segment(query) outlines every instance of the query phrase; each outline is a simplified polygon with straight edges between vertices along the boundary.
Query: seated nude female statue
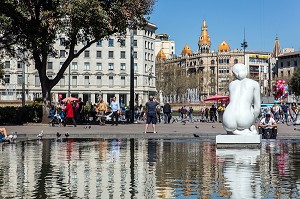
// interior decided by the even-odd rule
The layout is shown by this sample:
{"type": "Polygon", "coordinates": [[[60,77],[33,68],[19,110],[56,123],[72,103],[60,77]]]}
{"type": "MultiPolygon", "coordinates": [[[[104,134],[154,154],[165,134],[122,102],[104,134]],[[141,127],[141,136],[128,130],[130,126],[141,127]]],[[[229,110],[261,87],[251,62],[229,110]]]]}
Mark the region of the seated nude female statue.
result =
{"type": "Polygon", "coordinates": [[[230,102],[225,111],[223,117],[223,126],[227,133],[227,134],[248,135],[254,135],[258,133],[255,127],[255,119],[259,116],[261,103],[260,98],[260,88],[258,82],[250,79],[246,78],[248,71],[247,67],[243,64],[234,64],[232,71],[237,79],[231,82],[229,85],[230,102]]]}

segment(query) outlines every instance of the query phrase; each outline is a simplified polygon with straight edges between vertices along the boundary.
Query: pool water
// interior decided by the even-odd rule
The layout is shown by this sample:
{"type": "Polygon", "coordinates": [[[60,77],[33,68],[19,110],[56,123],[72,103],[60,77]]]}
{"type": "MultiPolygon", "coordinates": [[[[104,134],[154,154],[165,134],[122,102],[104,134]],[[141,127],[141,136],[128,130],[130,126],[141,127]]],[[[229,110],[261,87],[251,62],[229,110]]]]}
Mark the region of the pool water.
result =
{"type": "Polygon", "coordinates": [[[300,141],[285,140],[281,141],[266,141],[262,143],[261,149],[217,149],[215,143],[201,140],[127,139],[102,139],[94,140],[82,139],[54,140],[47,139],[39,141],[21,142],[14,144],[0,144],[0,198],[96,198],[107,199],[134,198],[138,199],[175,198],[235,198],[239,199],[262,198],[300,198],[300,141]]]}

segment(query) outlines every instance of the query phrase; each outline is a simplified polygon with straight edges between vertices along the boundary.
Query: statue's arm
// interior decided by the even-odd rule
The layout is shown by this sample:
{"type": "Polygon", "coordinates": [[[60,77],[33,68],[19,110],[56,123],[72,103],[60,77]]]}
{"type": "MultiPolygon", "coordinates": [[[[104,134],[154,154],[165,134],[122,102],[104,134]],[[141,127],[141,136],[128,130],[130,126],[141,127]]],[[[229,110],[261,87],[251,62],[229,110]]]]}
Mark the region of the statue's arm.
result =
{"type": "Polygon", "coordinates": [[[259,116],[260,112],[261,105],[260,92],[260,88],[258,83],[256,82],[255,81],[254,92],[254,99],[253,97],[254,101],[253,103],[254,107],[253,113],[255,118],[257,118],[259,116]]]}

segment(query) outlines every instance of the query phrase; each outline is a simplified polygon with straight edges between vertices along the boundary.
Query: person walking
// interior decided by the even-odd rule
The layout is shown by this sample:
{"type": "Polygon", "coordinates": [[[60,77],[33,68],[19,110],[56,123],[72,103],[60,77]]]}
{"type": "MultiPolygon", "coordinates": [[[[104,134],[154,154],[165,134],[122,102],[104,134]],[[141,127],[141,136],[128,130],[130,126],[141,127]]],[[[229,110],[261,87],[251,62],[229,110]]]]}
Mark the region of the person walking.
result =
{"type": "Polygon", "coordinates": [[[98,109],[99,122],[100,126],[104,126],[105,124],[105,114],[107,111],[107,106],[103,99],[101,99],[98,104],[97,110],[98,109]]]}
{"type": "Polygon", "coordinates": [[[120,105],[118,100],[117,102],[115,95],[112,99],[110,106],[112,110],[113,114],[112,115],[112,124],[111,126],[115,125],[118,126],[118,120],[121,109],[120,111],[120,105]]]}
{"type": "Polygon", "coordinates": [[[70,120],[72,120],[74,127],[76,127],[76,123],[74,117],[73,105],[72,104],[70,100],[67,100],[67,104],[64,110],[62,111],[66,113],[66,116],[64,122],[64,128],[68,122],[69,123],[70,120]]]}
{"type": "Polygon", "coordinates": [[[165,125],[166,123],[170,123],[170,122],[171,116],[170,118],[171,114],[170,116],[171,112],[171,107],[168,101],[163,107],[164,119],[164,120],[165,125]]]}
{"type": "Polygon", "coordinates": [[[157,117],[156,110],[156,106],[160,104],[156,101],[154,101],[154,97],[150,95],[149,100],[146,104],[146,118],[147,118],[146,122],[145,129],[144,133],[147,133],[147,130],[150,123],[152,123],[153,133],[156,133],[156,127],[157,117]]]}

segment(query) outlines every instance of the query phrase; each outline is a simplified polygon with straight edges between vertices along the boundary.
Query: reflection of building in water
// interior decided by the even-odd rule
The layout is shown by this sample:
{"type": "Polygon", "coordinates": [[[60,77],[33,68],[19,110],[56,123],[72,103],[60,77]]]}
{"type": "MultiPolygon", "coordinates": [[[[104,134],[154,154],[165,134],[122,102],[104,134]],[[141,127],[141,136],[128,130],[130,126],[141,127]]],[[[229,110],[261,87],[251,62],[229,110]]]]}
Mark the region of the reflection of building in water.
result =
{"type": "Polygon", "coordinates": [[[300,183],[298,171],[300,151],[297,147],[298,143],[263,142],[259,158],[244,158],[251,156],[252,151],[245,153],[221,154],[216,152],[215,143],[192,141],[186,142],[170,140],[153,141],[147,140],[122,139],[120,140],[101,140],[90,142],[54,142],[50,140],[43,140],[39,142],[30,142],[25,144],[11,145],[3,144],[1,154],[4,158],[0,163],[1,172],[0,179],[0,196],[4,198],[17,198],[20,194],[25,198],[31,198],[37,195],[43,198],[62,195],[77,198],[145,198],[149,199],[182,197],[191,198],[210,198],[215,197],[236,198],[241,186],[242,192],[237,198],[241,198],[250,192],[246,189],[250,187],[251,198],[272,198],[276,197],[287,198],[299,196],[298,189],[300,183]],[[111,161],[112,153],[116,148],[118,152],[118,161],[111,161]]]}

